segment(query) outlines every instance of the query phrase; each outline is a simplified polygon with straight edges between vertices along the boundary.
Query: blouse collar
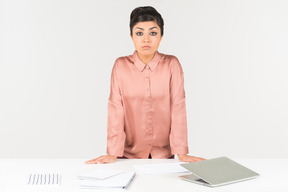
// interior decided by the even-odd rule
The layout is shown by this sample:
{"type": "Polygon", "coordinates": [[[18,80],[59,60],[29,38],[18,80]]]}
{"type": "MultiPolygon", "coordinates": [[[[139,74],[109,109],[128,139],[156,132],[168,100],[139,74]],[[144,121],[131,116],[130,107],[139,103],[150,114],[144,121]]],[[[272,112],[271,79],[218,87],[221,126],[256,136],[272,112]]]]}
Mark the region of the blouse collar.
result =
{"type": "Polygon", "coordinates": [[[133,55],[134,61],[134,63],[137,68],[140,72],[142,72],[146,66],[150,66],[149,67],[153,72],[154,70],[157,66],[158,65],[161,58],[161,54],[157,51],[156,51],[154,56],[152,60],[147,64],[143,63],[139,57],[137,53],[137,51],[135,51],[133,55]]]}

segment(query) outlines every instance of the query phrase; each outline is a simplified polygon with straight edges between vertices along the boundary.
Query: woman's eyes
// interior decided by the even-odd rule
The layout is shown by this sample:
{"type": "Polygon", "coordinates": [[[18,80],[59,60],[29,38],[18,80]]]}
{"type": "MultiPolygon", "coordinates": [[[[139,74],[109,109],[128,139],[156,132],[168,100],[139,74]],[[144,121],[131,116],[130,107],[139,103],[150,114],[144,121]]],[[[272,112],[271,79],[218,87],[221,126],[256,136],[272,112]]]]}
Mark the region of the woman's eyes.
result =
{"type": "MultiPolygon", "coordinates": [[[[143,36],[143,32],[136,32],[136,35],[139,36],[143,36]]],[[[156,36],[157,34],[157,32],[150,32],[151,37],[152,36],[156,36]]]]}
{"type": "Polygon", "coordinates": [[[142,36],[144,34],[141,32],[136,32],[137,37],[138,36],[142,36]]]}
{"type": "Polygon", "coordinates": [[[157,32],[151,32],[150,35],[152,36],[156,36],[157,34],[157,32]]]}

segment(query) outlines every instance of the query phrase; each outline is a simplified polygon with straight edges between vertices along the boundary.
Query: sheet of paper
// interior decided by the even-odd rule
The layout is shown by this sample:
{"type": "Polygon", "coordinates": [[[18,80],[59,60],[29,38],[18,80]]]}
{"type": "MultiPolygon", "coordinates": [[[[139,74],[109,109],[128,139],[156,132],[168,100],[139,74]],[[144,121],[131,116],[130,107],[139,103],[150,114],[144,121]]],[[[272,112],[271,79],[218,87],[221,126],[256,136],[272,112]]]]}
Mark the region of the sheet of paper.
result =
{"type": "Polygon", "coordinates": [[[139,173],[144,174],[161,174],[178,173],[189,173],[189,171],[181,166],[179,165],[184,163],[180,162],[177,162],[179,163],[162,163],[150,164],[134,165],[134,167],[139,173]]]}
{"type": "Polygon", "coordinates": [[[100,180],[82,180],[80,184],[80,188],[87,188],[94,189],[92,188],[99,189],[104,189],[119,188],[123,189],[128,187],[128,186],[133,179],[135,175],[135,172],[124,172],[117,175],[110,177],[106,179],[100,180]]]}
{"type": "Polygon", "coordinates": [[[101,180],[106,179],[113,176],[117,175],[123,172],[123,171],[108,169],[102,168],[98,168],[100,169],[97,169],[93,171],[86,173],[85,173],[78,175],[78,178],[81,179],[87,179],[85,180],[89,179],[92,180],[99,179],[101,180]]]}

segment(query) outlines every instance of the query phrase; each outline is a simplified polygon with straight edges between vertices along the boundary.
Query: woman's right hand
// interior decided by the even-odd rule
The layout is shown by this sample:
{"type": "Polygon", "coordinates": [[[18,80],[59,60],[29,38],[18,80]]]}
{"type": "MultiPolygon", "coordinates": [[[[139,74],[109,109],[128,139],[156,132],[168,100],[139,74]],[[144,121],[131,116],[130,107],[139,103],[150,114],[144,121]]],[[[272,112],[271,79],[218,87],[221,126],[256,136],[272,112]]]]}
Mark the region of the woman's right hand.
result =
{"type": "Polygon", "coordinates": [[[99,157],[98,158],[89,160],[84,163],[89,164],[99,164],[108,163],[112,163],[116,161],[117,157],[118,156],[108,155],[104,155],[99,157]]]}

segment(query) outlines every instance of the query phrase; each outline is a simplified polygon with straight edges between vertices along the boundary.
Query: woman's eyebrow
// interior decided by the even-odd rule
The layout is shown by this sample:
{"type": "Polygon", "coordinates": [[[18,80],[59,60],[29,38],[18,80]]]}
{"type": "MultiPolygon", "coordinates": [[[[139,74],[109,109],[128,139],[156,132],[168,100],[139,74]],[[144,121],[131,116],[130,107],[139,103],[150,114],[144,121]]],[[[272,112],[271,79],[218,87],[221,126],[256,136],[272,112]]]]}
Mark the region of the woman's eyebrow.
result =
{"type": "Polygon", "coordinates": [[[156,27],[152,27],[148,30],[157,29],[158,31],[158,28],[156,27]]]}
{"type": "MultiPolygon", "coordinates": [[[[150,30],[155,29],[159,30],[158,29],[157,27],[152,27],[150,28],[148,29],[150,30]]],[[[134,30],[138,29],[141,30],[145,30],[142,28],[138,27],[134,30]]]]}
{"type": "Polygon", "coordinates": [[[137,27],[136,29],[145,30],[143,28],[137,27]]]}

